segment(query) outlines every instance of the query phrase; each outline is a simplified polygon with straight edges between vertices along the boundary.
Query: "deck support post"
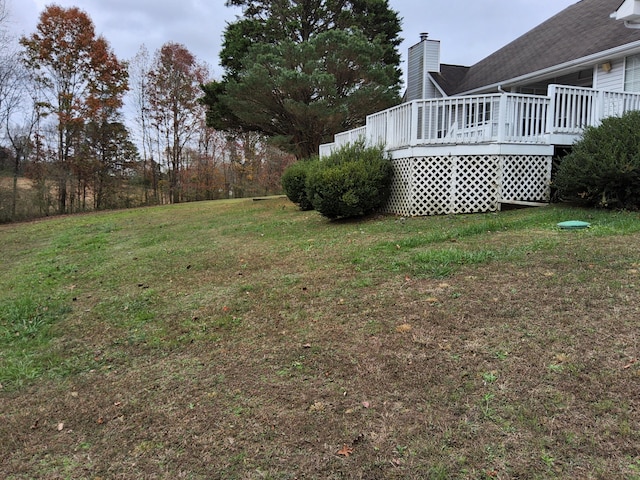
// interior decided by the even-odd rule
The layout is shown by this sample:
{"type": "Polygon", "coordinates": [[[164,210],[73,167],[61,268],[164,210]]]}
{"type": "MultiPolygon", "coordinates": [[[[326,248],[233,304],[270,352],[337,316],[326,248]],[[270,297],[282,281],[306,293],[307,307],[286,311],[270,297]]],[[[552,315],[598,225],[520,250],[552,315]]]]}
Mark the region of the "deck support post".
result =
{"type": "Polygon", "coordinates": [[[548,134],[554,134],[554,120],[556,109],[557,98],[556,91],[556,86],[552,84],[548,86],[548,90],[547,94],[550,99],[550,103],[547,111],[545,133],[548,134]]]}
{"type": "Polygon", "coordinates": [[[592,124],[596,127],[600,125],[602,120],[604,116],[604,99],[605,95],[600,91],[596,91],[596,97],[594,103],[595,110],[594,115],[594,119],[593,117],[592,124]]]}
{"type": "Polygon", "coordinates": [[[418,130],[418,126],[420,125],[419,118],[418,119],[419,113],[418,102],[412,100],[411,105],[410,126],[409,124],[410,132],[410,146],[414,146],[418,144],[418,137],[419,139],[418,130]]]}
{"type": "Polygon", "coordinates": [[[498,124],[497,139],[498,143],[504,143],[506,138],[506,128],[508,103],[508,95],[505,93],[501,93],[499,101],[498,124]]]}

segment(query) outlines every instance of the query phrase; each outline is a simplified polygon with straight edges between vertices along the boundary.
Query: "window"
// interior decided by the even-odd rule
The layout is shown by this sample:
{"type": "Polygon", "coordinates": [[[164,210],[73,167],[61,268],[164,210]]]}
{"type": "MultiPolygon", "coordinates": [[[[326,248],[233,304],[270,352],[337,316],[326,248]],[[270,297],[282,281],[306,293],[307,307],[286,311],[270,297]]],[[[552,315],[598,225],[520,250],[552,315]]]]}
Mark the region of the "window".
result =
{"type": "Polygon", "coordinates": [[[468,128],[479,126],[485,124],[491,120],[491,102],[475,102],[470,105],[466,110],[465,121],[465,127],[468,128]]]}
{"type": "Polygon", "coordinates": [[[625,75],[624,90],[631,92],[640,92],[640,54],[631,56],[625,58],[625,75]]]}

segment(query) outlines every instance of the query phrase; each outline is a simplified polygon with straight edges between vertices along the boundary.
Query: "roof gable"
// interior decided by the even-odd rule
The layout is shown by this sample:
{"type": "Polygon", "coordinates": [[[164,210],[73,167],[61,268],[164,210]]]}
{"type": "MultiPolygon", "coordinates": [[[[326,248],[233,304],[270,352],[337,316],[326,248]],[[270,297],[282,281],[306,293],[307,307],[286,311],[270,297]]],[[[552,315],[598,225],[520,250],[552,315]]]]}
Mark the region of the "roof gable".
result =
{"type": "Polygon", "coordinates": [[[609,17],[620,5],[620,0],[580,0],[471,67],[455,87],[444,90],[451,94],[458,94],[478,89],[484,86],[495,85],[502,82],[568,62],[640,40],[640,30],[626,28],[623,23],[609,17]]]}
{"type": "Polygon", "coordinates": [[[452,95],[455,91],[457,87],[464,79],[470,68],[471,67],[445,64],[440,64],[440,72],[429,72],[433,79],[437,82],[439,87],[448,95],[452,95]]]}

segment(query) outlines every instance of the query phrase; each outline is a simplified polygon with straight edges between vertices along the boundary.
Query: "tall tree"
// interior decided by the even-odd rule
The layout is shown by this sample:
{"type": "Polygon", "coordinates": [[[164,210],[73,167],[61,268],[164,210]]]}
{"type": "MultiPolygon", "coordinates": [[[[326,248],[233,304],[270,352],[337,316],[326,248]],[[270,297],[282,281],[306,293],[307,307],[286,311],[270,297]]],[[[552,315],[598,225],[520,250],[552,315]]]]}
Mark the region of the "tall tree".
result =
{"type": "MultiPolygon", "coordinates": [[[[14,121],[24,112],[22,108],[28,87],[28,79],[20,63],[14,43],[15,39],[9,32],[8,26],[10,19],[9,11],[5,0],[0,0],[0,122],[6,138],[11,145],[11,153],[13,181],[8,219],[16,219],[16,214],[18,195],[18,177],[28,149],[29,137],[24,135],[25,129],[14,125],[14,121]]],[[[0,210],[4,210],[2,203],[3,192],[0,192],[0,210]]]]}
{"type": "Polygon", "coordinates": [[[0,123],[4,123],[14,105],[16,86],[16,80],[17,76],[15,63],[16,63],[15,53],[11,46],[11,37],[8,31],[9,12],[5,0],[0,0],[0,123]]]}
{"type": "Polygon", "coordinates": [[[189,142],[193,140],[200,126],[200,120],[204,115],[203,108],[199,100],[201,96],[201,85],[207,80],[208,70],[203,64],[198,63],[196,59],[183,45],[175,43],[166,43],[156,53],[153,64],[149,73],[148,92],[151,119],[158,133],[159,148],[165,155],[169,179],[170,201],[174,203],[181,201],[179,184],[180,170],[183,165],[185,148],[189,142]]]}
{"type": "Polygon", "coordinates": [[[153,144],[151,130],[149,90],[150,55],[144,43],[129,64],[130,92],[131,102],[134,112],[133,120],[137,128],[138,143],[142,147],[141,154],[140,174],[144,190],[144,204],[159,202],[158,189],[158,177],[153,156],[153,144]],[[152,190],[152,197],[149,196],[149,185],[152,190]]]}
{"type": "Polygon", "coordinates": [[[276,138],[280,146],[302,158],[317,153],[318,146],[339,131],[363,124],[366,115],[397,103],[401,75],[399,67],[400,20],[396,12],[390,9],[387,0],[230,0],[226,4],[244,7],[244,17],[227,26],[220,56],[226,74],[221,81],[208,83],[204,88],[209,124],[220,129],[235,129],[259,131],[276,138]]]}
{"type": "Polygon", "coordinates": [[[91,187],[93,194],[93,205],[95,209],[116,208],[120,206],[116,199],[123,186],[123,180],[135,169],[135,165],[138,155],[137,148],[130,139],[129,133],[124,124],[117,122],[89,122],[86,127],[85,147],[87,152],[87,158],[93,161],[90,169],[91,179],[91,187]]]}
{"type": "Polygon", "coordinates": [[[121,177],[122,165],[132,161],[137,157],[137,152],[133,147],[128,130],[122,122],[120,109],[128,84],[128,70],[125,65],[120,64],[114,56],[110,54],[107,43],[102,38],[98,38],[93,47],[93,58],[95,75],[92,81],[92,93],[88,98],[89,113],[84,131],[85,142],[87,146],[95,165],[91,172],[93,178],[94,208],[100,209],[118,206],[114,201],[107,202],[106,185],[121,177]]]}
{"type": "Polygon", "coordinates": [[[10,77],[11,81],[2,84],[0,101],[2,109],[0,116],[3,117],[4,131],[6,138],[11,145],[13,156],[13,181],[11,211],[10,215],[11,219],[16,219],[18,196],[18,178],[32,147],[31,137],[36,123],[36,110],[25,106],[29,95],[30,78],[18,62],[14,62],[10,68],[9,76],[5,78],[5,71],[2,75],[2,82],[10,77]]]}
{"type": "Polygon", "coordinates": [[[86,13],[75,7],[66,9],[57,5],[49,5],[41,14],[34,33],[19,40],[24,49],[23,62],[32,73],[44,97],[37,102],[44,114],[53,114],[57,122],[57,164],[60,174],[58,181],[58,209],[61,213],[67,211],[68,192],[75,156],[80,145],[79,138],[83,133],[85,123],[99,118],[107,122],[122,104],[122,97],[127,88],[127,74],[125,66],[117,60],[104,37],[96,37],[93,23],[86,13]]]}
{"type": "Polygon", "coordinates": [[[220,54],[221,63],[227,76],[236,76],[244,69],[242,60],[253,45],[261,43],[276,43],[285,39],[298,43],[309,41],[314,35],[333,30],[352,31],[356,29],[361,31],[369,41],[379,43],[383,50],[382,63],[396,67],[395,75],[399,83],[401,76],[399,68],[400,58],[398,47],[402,40],[399,36],[401,29],[401,21],[396,12],[390,8],[387,0],[227,0],[227,6],[243,7],[243,17],[227,26],[224,35],[223,48],[220,54]]]}

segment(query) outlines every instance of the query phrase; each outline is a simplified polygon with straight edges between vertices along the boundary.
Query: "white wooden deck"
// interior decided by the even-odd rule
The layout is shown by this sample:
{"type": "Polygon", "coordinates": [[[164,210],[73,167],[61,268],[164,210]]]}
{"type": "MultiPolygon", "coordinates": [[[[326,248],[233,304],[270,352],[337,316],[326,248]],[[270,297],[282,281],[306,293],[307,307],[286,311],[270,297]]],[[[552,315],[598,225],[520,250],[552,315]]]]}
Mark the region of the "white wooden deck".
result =
{"type": "Polygon", "coordinates": [[[327,155],[336,148],[359,139],[364,139],[368,145],[383,145],[396,156],[403,156],[398,150],[414,150],[418,147],[457,147],[487,145],[509,145],[519,150],[538,154],[541,146],[570,145],[577,140],[586,126],[597,126],[603,118],[622,114],[627,111],[640,109],[640,94],[615,92],[560,85],[549,85],[547,96],[524,95],[507,93],[475,96],[465,96],[413,101],[367,116],[366,126],[335,135],[334,142],[320,146],[320,156],[327,155]]]}
{"type": "Polygon", "coordinates": [[[328,155],[335,149],[357,140],[364,140],[367,145],[383,145],[390,154],[394,171],[390,198],[385,208],[386,212],[409,216],[484,212],[500,210],[502,204],[543,205],[549,203],[552,161],[555,146],[573,144],[587,126],[597,126],[604,117],[619,115],[631,110],[640,110],[640,94],[614,92],[559,85],[550,85],[546,97],[506,93],[412,101],[368,116],[364,127],[335,135],[334,142],[320,146],[320,156],[328,155]]]}

